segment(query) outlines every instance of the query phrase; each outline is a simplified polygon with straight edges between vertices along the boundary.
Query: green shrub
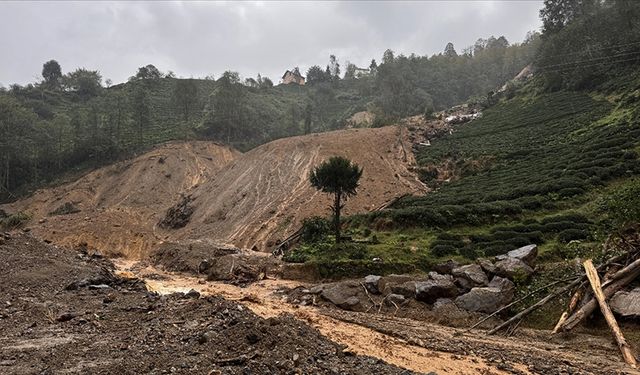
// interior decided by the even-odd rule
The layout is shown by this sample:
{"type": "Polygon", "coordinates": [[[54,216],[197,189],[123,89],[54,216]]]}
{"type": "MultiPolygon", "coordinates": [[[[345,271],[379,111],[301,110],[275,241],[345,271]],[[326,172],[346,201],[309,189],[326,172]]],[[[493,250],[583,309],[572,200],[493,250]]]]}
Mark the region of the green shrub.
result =
{"type": "Polygon", "coordinates": [[[17,212],[19,213],[12,214],[0,219],[0,227],[7,229],[13,229],[18,228],[22,226],[32,218],[27,213],[21,212],[17,212]]]}
{"type": "Polygon", "coordinates": [[[600,201],[600,210],[608,214],[613,221],[615,225],[619,226],[640,221],[640,178],[636,178],[616,189],[609,195],[600,201]]]}
{"type": "Polygon", "coordinates": [[[304,242],[309,243],[313,243],[321,241],[330,233],[330,224],[328,220],[321,217],[315,216],[310,218],[305,218],[302,223],[302,233],[301,237],[304,242]]]}
{"type": "Polygon", "coordinates": [[[568,229],[561,231],[558,235],[558,239],[560,242],[567,243],[574,240],[582,240],[586,239],[590,236],[590,232],[588,230],[572,229],[568,229]]]}

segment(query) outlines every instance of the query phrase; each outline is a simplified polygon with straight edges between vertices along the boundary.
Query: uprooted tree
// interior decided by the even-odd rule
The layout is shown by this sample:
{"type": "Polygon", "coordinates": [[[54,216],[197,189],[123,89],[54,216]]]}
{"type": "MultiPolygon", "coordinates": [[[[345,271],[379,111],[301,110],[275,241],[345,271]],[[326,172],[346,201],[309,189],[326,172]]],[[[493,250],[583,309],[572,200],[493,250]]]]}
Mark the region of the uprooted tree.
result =
{"type": "Polygon", "coordinates": [[[333,194],[334,200],[331,209],[333,213],[333,220],[336,242],[340,242],[340,214],[345,202],[348,198],[357,194],[356,190],[359,185],[359,181],[364,170],[357,165],[344,157],[334,156],[313,169],[310,175],[310,181],[313,187],[325,193],[333,194]]]}

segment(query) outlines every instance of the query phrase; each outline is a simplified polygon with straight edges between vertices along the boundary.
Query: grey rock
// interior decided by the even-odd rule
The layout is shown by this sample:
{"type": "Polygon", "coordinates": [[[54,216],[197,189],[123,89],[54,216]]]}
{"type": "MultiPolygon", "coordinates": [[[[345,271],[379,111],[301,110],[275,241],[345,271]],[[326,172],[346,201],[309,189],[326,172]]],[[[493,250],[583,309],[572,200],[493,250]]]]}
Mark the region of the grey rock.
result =
{"type": "Polygon", "coordinates": [[[507,258],[499,261],[495,264],[496,268],[496,274],[500,276],[506,277],[513,280],[516,279],[526,279],[534,272],[533,269],[521,260],[516,258],[508,257],[507,258]]]}
{"type": "Polygon", "coordinates": [[[373,275],[369,275],[364,278],[364,284],[366,288],[370,293],[374,294],[378,294],[380,293],[380,289],[378,288],[379,282],[380,281],[382,277],[381,276],[373,275]]]}
{"type": "Polygon", "coordinates": [[[460,265],[459,263],[453,260],[447,260],[446,262],[438,264],[437,265],[433,267],[433,270],[441,274],[451,274],[453,270],[454,269],[459,267],[460,265]]]}
{"type": "Polygon", "coordinates": [[[620,315],[624,317],[640,317],[640,288],[636,288],[628,292],[624,291],[620,291],[614,294],[609,303],[611,308],[615,313],[620,315]]]}
{"type": "Polygon", "coordinates": [[[362,310],[362,306],[359,295],[362,289],[358,281],[345,281],[325,286],[321,293],[321,297],[339,307],[344,309],[357,311],[358,310],[362,310]]]}
{"type": "Polygon", "coordinates": [[[477,262],[484,271],[488,274],[496,274],[496,270],[497,270],[495,266],[490,260],[486,259],[478,259],[477,262]]]}
{"type": "Polygon", "coordinates": [[[190,289],[185,295],[186,298],[189,298],[196,299],[200,298],[200,293],[194,289],[190,289]]]}
{"type": "Polygon", "coordinates": [[[446,280],[453,281],[454,279],[452,275],[448,274],[441,274],[433,271],[428,273],[429,279],[436,280],[446,280]]]}
{"type": "Polygon", "coordinates": [[[487,276],[480,266],[481,265],[475,264],[470,264],[453,269],[452,273],[454,277],[465,279],[469,281],[476,286],[483,286],[487,285],[489,281],[487,276]]]}
{"type": "Polygon", "coordinates": [[[313,286],[309,289],[309,293],[314,294],[319,294],[323,291],[326,286],[326,284],[321,284],[313,286]]]}
{"type": "Polygon", "coordinates": [[[466,310],[475,312],[492,313],[504,306],[513,301],[515,290],[515,286],[510,280],[497,276],[492,279],[488,287],[479,287],[473,288],[467,293],[455,299],[455,304],[459,307],[466,310]]]}
{"type": "Polygon", "coordinates": [[[382,292],[384,291],[388,284],[401,284],[409,281],[413,281],[414,279],[415,278],[409,275],[400,275],[392,274],[383,277],[379,280],[378,285],[378,289],[382,292]]]}
{"type": "Polygon", "coordinates": [[[531,267],[535,265],[538,253],[537,245],[531,244],[508,252],[507,254],[496,257],[499,260],[504,260],[509,257],[518,259],[522,261],[531,267]]]}
{"type": "Polygon", "coordinates": [[[407,282],[395,284],[396,283],[388,283],[383,291],[383,295],[394,294],[398,294],[403,296],[406,298],[411,298],[415,297],[416,291],[416,281],[407,281],[407,282]]]}
{"type": "Polygon", "coordinates": [[[435,302],[440,298],[447,297],[455,297],[458,293],[458,289],[452,280],[442,279],[436,280],[429,280],[422,282],[416,282],[416,300],[422,301],[431,304],[435,302]]]}

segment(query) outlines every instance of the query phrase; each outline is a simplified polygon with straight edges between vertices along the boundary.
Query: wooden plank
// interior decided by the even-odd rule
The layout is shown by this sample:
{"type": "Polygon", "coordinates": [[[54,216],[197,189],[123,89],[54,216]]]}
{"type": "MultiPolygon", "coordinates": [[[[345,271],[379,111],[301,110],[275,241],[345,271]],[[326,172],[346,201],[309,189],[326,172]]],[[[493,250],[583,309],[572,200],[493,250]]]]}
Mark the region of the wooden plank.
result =
{"type": "Polygon", "coordinates": [[[598,274],[590,259],[583,263],[587,277],[590,283],[601,310],[615,338],[624,359],[627,364],[634,368],[637,368],[637,362],[632,350],[624,337],[610,308],[606,302],[606,298],[603,292],[598,274]]]}

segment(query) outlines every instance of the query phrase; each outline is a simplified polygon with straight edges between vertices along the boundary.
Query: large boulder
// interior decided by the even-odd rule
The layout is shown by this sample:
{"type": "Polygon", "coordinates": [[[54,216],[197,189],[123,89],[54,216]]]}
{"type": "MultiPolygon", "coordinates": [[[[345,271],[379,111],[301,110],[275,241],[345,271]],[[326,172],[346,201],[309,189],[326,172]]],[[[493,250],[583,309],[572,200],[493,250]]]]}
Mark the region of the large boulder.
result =
{"type": "Polygon", "coordinates": [[[408,281],[401,284],[387,284],[383,292],[384,295],[393,294],[398,294],[403,296],[406,298],[414,298],[416,293],[416,281],[408,281]]]}
{"type": "Polygon", "coordinates": [[[455,304],[459,307],[466,310],[474,312],[492,313],[504,306],[513,301],[515,290],[515,286],[510,280],[496,276],[492,280],[488,287],[477,287],[473,288],[467,293],[455,299],[455,304]]]}
{"type": "Polygon", "coordinates": [[[388,284],[401,284],[409,281],[413,281],[414,279],[415,278],[409,275],[402,275],[392,274],[382,277],[378,282],[378,287],[381,292],[384,291],[388,284]]]}
{"type": "Polygon", "coordinates": [[[378,288],[381,293],[386,296],[390,294],[398,294],[402,295],[407,298],[413,298],[415,295],[415,282],[416,278],[412,276],[408,275],[396,275],[392,274],[381,278],[378,283],[378,288]]]}
{"type": "Polygon", "coordinates": [[[416,287],[416,300],[422,301],[431,304],[441,298],[454,297],[458,294],[458,289],[452,279],[442,278],[432,279],[425,281],[415,283],[416,287]]]}
{"type": "Polygon", "coordinates": [[[435,265],[433,268],[434,271],[441,274],[451,274],[453,270],[454,269],[459,267],[460,265],[459,263],[453,260],[447,260],[446,262],[435,265]]]}
{"type": "Polygon", "coordinates": [[[528,279],[530,275],[534,272],[532,268],[521,260],[516,258],[508,257],[495,263],[496,270],[496,274],[503,277],[506,277],[512,280],[524,280],[528,279]]]}
{"type": "Polygon", "coordinates": [[[623,291],[616,292],[609,302],[611,309],[616,313],[624,317],[640,317],[640,288],[636,288],[629,292],[623,291]]]}
{"type": "Polygon", "coordinates": [[[375,294],[379,294],[380,290],[378,286],[380,281],[382,277],[381,276],[373,275],[369,275],[364,278],[364,284],[366,288],[370,293],[375,294]]]}
{"type": "Polygon", "coordinates": [[[481,265],[475,264],[468,264],[470,265],[461,266],[452,270],[453,276],[466,280],[470,282],[472,286],[486,286],[489,281],[487,276],[480,266],[481,265]]]}
{"type": "Polygon", "coordinates": [[[326,285],[321,290],[320,295],[322,298],[343,309],[357,311],[361,311],[364,309],[361,300],[361,294],[363,291],[359,282],[355,281],[347,281],[343,282],[339,282],[334,284],[326,285]]]}
{"type": "Polygon", "coordinates": [[[514,250],[510,251],[505,255],[498,256],[497,259],[500,260],[504,260],[510,257],[511,258],[519,259],[531,267],[535,266],[536,261],[538,253],[537,245],[532,244],[530,245],[524,246],[514,250]]]}

